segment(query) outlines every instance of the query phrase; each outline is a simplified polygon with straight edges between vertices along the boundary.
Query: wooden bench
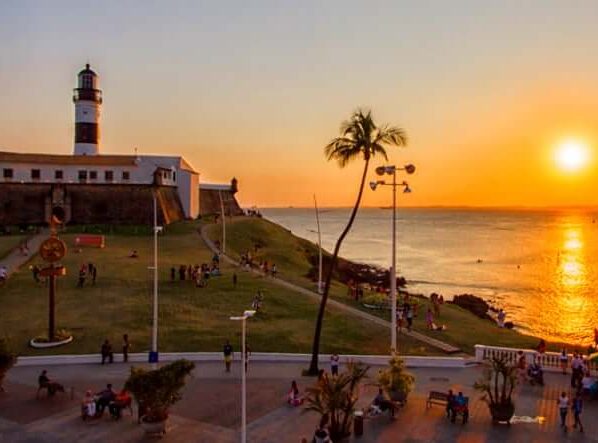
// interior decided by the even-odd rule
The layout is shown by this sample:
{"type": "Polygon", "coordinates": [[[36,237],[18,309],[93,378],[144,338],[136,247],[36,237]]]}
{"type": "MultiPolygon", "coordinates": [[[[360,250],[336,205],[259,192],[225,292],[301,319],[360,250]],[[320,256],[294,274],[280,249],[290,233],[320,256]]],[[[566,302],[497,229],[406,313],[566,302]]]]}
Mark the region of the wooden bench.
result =
{"type": "Polygon", "coordinates": [[[430,408],[433,404],[443,405],[446,407],[448,404],[448,394],[443,392],[435,391],[430,391],[426,403],[426,409],[430,408]]]}
{"type": "Polygon", "coordinates": [[[76,246],[93,246],[101,248],[105,248],[105,237],[102,235],[78,235],[75,239],[76,246]]]}

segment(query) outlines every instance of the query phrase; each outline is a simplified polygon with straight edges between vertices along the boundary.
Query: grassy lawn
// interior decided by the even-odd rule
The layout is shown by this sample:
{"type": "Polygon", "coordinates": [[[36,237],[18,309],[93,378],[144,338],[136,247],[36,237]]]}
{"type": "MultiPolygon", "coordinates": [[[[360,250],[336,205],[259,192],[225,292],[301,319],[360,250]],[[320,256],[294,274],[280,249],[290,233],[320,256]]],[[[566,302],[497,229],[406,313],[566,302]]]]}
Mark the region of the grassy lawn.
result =
{"type": "MultiPolygon", "coordinates": [[[[310,289],[315,289],[315,283],[307,277],[310,267],[308,256],[317,254],[317,246],[306,240],[295,236],[284,228],[267,220],[257,218],[239,217],[227,222],[227,253],[238,259],[241,254],[249,249],[257,260],[266,260],[270,263],[276,263],[280,277],[310,289]],[[256,244],[260,245],[258,252],[254,254],[256,244]]],[[[436,332],[427,330],[425,326],[425,314],[429,301],[419,298],[419,314],[415,320],[415,330],[459,347],[468,353],[473,354],[475,344],[528,348],[533,348],[538,344],[539,338],[524,335],[512,330],[500,329],[492,322],[480,319],[469,312],[455,305],[446,304],[441,307],[441,318],[436,322],[447,325],[446,331],[436,332]]],[[[384,318],[390,318],[389,311],[370,311],[346,295],[347,291],[345,286],[336,281],[331,290],[331,297],[335,299],[384,318]]],[[[220,225],[210,225],[207,229],[210,237],[215,240],[220,238],[220,225]]],[[[560,343],[548,344],[548,348],[555,351],[560,349],[560,343]]]]}
{"type": "MultiPolygon", "coordinates": [[[[0,291],[2,310],[0,334],[8,336],[21,356],[54,353],[97,353],[104,338],[109,338],[117,351],[120,346],[122,334],[128,332],[133,346],[132,352],[146,351],[150,344],[152,305],[152,272],[148,268],[152,262],[152,236],[143,228],[122,228],[86,227],[85,232],[106,232],[106,249],[84,248],[78,253],[74,247],[74,236],[84,228],[71,227],[61,236],[70,248],[63,263],[67,268],[67,275],[58,279],[58,291],[56,312],[57,326],[72,331],[76,340],[68,346],[42,351],[29,348],[27,343],[30,338],[44,333],[47,326],[47,288],[34,282],[27,266],[16,273],[0,291]],[[92,287],[88,281],[83,289],[76,287],[79,266],[93,262],[98,270],[97,284],[92,287]],[[138,250],[139,258],[135,259],[127,257],[132,250],[138,250]]],[[[248,308],[258,288],[265,293],[263,311],[249,321],[248,342],[254,352],[310,352],[314,324],[317,313],[317,303],[310,298],[276,286],[266,279],[223,265],[223,276],[210,279],[208,288],[197,288],[189,281],[170,281],[170,268],[183,264],[192,265],[211,262],[211,256],[197,232],[198,223],[186,222],[169,226],[159,240],[160,315],[159,346],[160,351],[219,351],[227,338],[239,349],[240,325],[228,319],[248,308]],[[232,282],[232,272],[238,273],[238,286],[234,288],[232,282]]],[[[388,352],[389,334],[388,329],[329,309],[322,337],[322,352],[381,354],[388,352]]],[[[412,340],[403,340],[400,345],[403,352],[416,355],[433,354],[437,352],[412,340]]],[[[31,263],[42,264],[36,256],[31,263]]]]}
{"type": "Polygon", "coordinates": [[[8,255],[13,249],[17,248],[22,241],[28,237],[25,235],[0,235],[0,259],[1,259],[8,255]]]}

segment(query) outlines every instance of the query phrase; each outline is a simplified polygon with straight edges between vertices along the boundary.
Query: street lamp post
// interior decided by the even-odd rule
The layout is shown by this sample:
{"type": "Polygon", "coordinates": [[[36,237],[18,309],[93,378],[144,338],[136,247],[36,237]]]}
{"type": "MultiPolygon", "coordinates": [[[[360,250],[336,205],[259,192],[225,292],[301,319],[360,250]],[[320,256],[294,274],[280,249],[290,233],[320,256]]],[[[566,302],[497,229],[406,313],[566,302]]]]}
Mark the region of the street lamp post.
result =
{"type": "Polygon", "coordinates": [[[318,294],[322,294],[323,289],[322,284],[322,277],[323,261],[322,250],[321,233],[319,217],[319,210],[318,208],[315,193],[314,196],[314,202],[316,217],[317,226],[318,240],[319,255],[318,278],[318,294]]]}
{"type": "Polygon", "coordinates": [[[157,217],[157,190],[154,190],[153,197],[153,246],[154,250],[153,271],[153,314],[152,337],[151,352],[149,358],[149,363],[157,363],[158,359],[158,233],[162,231],[162,227],[158,226],[157,217]]]}
{"type": "Polygon", "coordinates": [[[224,255],[226,252],[226,224],[225,215],[224,204],[221,191],[218,192],[219,197],[221,210],[222,228],[222,240],[221,251],[224,255]]]}
{"type": "Polygon", "coordinates": [[[242,347],[241,364],[242,396],[241,402],[242,406],[242,416],[241,439],[241,443],[247,443],[246,426],[246,376],[245,365],[246,343],[246,320],[250,317],[254,316],[256,312],[255,310],[245,310],[242,316],[236,316],[230,317],[230,320],[241,321],[242,325],[242,347]]]}
{"type": "Polygon", "coordinates": [[[390,273],[391,309],[391,352],[396,351],[397,347],[396,317],[397,301],[396,268],[396,189],[398,185],[404,188],[403,192],[407,193],[411,192],[408,183],[404,181],[398,184],[396,180],[396,171],[403,170],[409,174],[415,173],[415,166],[408,164],[401,168],[392,165],[388,166],[381,166],[376,169],[376,173],[381,176],[386,175],[392,175],[392,183],[387,183],[383,180],[373,181],[369,183],[372,190],[376,190],[377,186],[382,185],[392,186],[392,255],[390,273]]]}

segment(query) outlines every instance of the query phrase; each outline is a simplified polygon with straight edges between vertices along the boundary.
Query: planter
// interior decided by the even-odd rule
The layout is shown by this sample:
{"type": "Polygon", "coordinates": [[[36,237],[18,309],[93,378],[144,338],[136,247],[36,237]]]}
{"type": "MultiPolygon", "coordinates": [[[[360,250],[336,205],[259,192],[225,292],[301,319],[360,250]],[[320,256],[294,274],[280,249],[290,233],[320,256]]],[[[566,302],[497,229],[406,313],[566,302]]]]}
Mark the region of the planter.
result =
{"type": "Polygon", "coordinates": [[[71,343],[73,340],[73,336],[68,336],[66,338],[52,342],[44,341],[39,341],[36,339],[31,339],[29,343],[31,347],[39,349],[43,349],[56,347],[65,345],[71,343]]]}
{"type": "Polygon", "coordinates": [[[168,420],[167,418],[161,421],[153,422],[147,422],[145,415],[141,420],[140,425],[144,430],[146,435],[151,436],[156,436],[161,437],[166,434],[167,424],[168,420]]]}
{"type": "Polygon", "coordinates": [[[505,422],[509,424],[511,419],[514,415],[515,407],[513,403],[506,403],[504,404],[490,404],[489,407],[492,418],[493,423],[505,422]]]}
{"type": "Polygon", "coordinates": [[[392,391],[389,393],[390,401],[398,403],[402,406],[404,406],[407,401],[407,393],[399,391],[392,391]]]}

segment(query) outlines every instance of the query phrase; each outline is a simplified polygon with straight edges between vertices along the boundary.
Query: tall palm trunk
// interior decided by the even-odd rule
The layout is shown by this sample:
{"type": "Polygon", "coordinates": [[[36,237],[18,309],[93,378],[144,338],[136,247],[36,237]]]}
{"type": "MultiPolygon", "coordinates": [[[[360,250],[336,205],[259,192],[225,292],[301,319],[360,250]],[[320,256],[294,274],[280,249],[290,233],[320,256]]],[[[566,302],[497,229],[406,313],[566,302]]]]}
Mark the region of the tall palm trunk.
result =
{"type": "Polygon", "coordinates": [[[356,202],[351,213],[349,220],[345,228],[339,237],[336,243],[330,264],[327,270],[324,288],[321,300],[317,319],[312,348],[312,357],[308,373],[310,375],[317,375],[319,371],[318,362],[322,325],[333,273],[337,263],[338,255],[341,245],[352,226],[358,211],[362,197],[370,159],[368,155],[365,160],[365,164],[361,180],[359,191],[356,202]]]}

